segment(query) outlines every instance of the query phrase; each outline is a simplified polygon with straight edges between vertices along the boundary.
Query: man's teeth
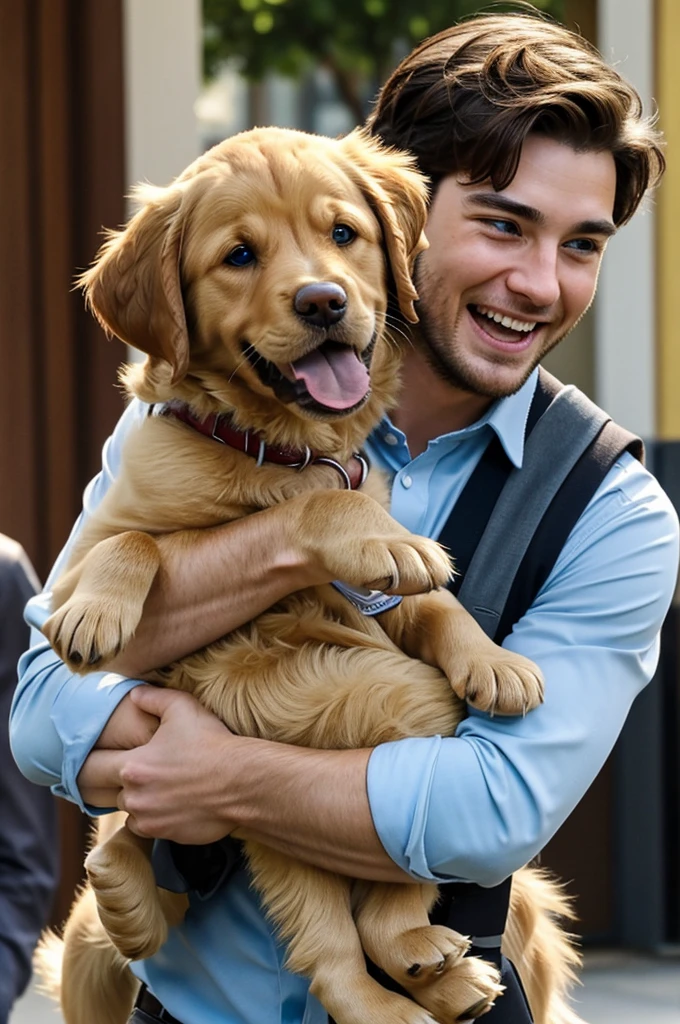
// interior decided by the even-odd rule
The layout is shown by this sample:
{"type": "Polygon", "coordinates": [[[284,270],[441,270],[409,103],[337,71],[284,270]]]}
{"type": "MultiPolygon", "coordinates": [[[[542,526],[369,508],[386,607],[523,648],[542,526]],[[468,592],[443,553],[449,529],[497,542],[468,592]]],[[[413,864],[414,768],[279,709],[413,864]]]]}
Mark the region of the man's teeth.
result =
{"type": "Polygon", "coordinates": [[[486,307],[476,306],[477,312],[482,315],[498,323],[507,328],[514,330],[528,333],[535,329],[537,322],[523,322],[515,319],[486,307]]]}

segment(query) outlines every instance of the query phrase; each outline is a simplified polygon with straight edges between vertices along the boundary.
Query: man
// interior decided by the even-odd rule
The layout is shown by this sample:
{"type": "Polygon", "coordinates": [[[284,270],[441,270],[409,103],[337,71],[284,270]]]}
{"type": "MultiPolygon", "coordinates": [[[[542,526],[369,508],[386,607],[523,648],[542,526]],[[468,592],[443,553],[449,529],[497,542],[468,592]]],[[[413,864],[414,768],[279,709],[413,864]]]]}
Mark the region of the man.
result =
{"type": "Polygon", "coordinates": [[[7,1024],[13,1003],[25,990],[31,974],[31,958],[41,930],[47,921],[57,879],[58,854],[56,811],[55,801],[48,792],[29,783],[19,772],[9,750],[7,722],[11,700],[17,681],[17,661],[28,640],[28,630],[23,620],[23,610],[27,600],[40,589],[33,569],[20,545],[0,533],[0,721],[2,725],[0,732],[0,1024],[7,1024]]]}
{"type": "MultiPolygon", "coordinates": [[[[659,631],[675,582],[678,551],[677,518],[656,481],[627,453],[614,466],[578,521],[540,595],[503,643],[539,662],[547,681],[546,704],[523,719],[498,720],[473,712],[452,738],[414,739],[361,751],[314,751],[234,736],[187,695],[138,685],[145,672],[219,638],[294,590],[327,580],[275,528],[267,512],[209,532],[182,562],[166,558],[136,638],[108,674],[74,680],[37,634],[25,660],[14,712],[15,751],[25,773],[90,808],[121,806],[138,833],[190,844],[217,841],[234,829],[317,865],[362,878],[402,881],[414,878],[497,884],[537,853],[581,798],[611,750],[635,695],[651,679],[657,659],[659,631]],[[247,580],[236,593],[230,580],[247,580]]],[[[637,96],[583,41],[551,23],[525,16],[496,16],[469,21],[424,44],[402,64],[383,90],[371,126],[391,144],[411,148],[435,185],[427,229],[430,246],[417,267],[420,323],[407,350],[402,405],[372,439],[371,456],[393,474],[392,514],[410,529],[436,537],[490,440],[496,435],[513,465],[522,465],[524,429],[540,359],[572,329],[592,300],[606,240],[629,218],[663,166],[655,132],[640,117],[637,96]]],[[[185,1024],[323,1021],[324,1015],[301,979],[291,976],[243,871],[238,870],[211,899],[193,899],[190,914],[157,957],[134,968],[167,1010],[185,1024]]],[[[106,447],[104,470],[86,492],[85,514],[97,504],[116,472],[123,438],[146,411],[133,403],[106,447]]],[[[30,607],[36,627],[45,616],[44,602],[30,607]]]]}

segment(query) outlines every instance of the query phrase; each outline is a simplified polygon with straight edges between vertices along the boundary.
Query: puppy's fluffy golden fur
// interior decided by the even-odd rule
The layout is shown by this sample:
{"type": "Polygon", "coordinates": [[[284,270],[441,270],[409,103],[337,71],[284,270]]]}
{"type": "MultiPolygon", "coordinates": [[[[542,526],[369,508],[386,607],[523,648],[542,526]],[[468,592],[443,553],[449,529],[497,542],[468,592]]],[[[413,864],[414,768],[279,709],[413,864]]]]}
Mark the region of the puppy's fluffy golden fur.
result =
{"type": "MultiPolygon", "coordinates": [[[[145,365],[128,368],[124,379],[129,392],[149,403],[183,402],[200,418],[218,412],[275,446],[308,447],[345,465],[397,398],[400,336],[389,327],[388,291],[406,320],[415,321],[412,269],[423,240],[426,191],[410,160],[355,132],[340,142],[277,129],[258,129],[226,141],[197,160],[169,188],[143,190],[143,207],[123,232],[112,234],[83,282],[90,305],[106,329],[149,355],[145,365]],[[332,285],[333,300],[321,309],[300,297],[320,285],[332,285]]],[[[78,538],[67,572],[55,586],[53,613],[44,630],[57,651],[75,670],[104,665],[134,634],[161,558],[154,534],[173,534],[170,543],[191,544],[191,532],[274,507],[291,542],[323,565],[330,578],[410,595],[378,619],[365,617],[329,584],[294,594],[249,625],[164,670],[158,682],[190,691],[237,733],[323,748],[369,746],[400,737],[453,733],[466,701],[498,713],[521,714],[542,700],[542,681],[535,665],[492,644],[446,590],[450,561],[437,543],[411,535],[388,515],[385,483],[372,471],[360,491],[341,490],[340,474],[326,464],[313,463],[301,471],[255,459],[202,435],[171,416],[149,416],[127,441],[120,475],[78,538]]],[[[467,956],[464,936],[430,925],[426,914],[436,895],[432,886],[353,883],[247,840],[246,851],[255,884],[289,950],[289,966],[310,978],[313,990],[339,1024],[444,1024],[485,1013],[502,990],[493,968],[467,956]],[[364,951],[414,995],[414,1002],[382,989],[365,971],[364,951]]],[[[130,979],[113,995],[128,959],[152,956],[183,912],[185,902],[158,895],[145,848],[124,826],[97,845],[86,860],[90,883],[67,924],[61,991],[67,1024],[125,1021],[135,989],[130,979]]],[[[508,936],[539,1024],[563,1024],[572,1019],[563,997],[576,954],[550,917],[568,909],[554,886],[537,873],[524,873],[515,884],[508,936]]]]}

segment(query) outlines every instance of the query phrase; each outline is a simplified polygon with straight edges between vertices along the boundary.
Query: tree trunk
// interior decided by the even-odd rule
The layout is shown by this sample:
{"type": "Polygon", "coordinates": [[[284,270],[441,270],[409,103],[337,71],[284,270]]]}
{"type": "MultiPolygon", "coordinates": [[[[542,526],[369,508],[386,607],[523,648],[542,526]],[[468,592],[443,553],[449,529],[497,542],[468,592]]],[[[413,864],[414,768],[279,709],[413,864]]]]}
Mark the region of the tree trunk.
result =
{"type": "Polygon", "coordinates": [[[328,68],[333,76],[339,96],[347,106],[358,125],[364,124],[366,113],[362,99],[357,88],[357,79],[340,66],[332,54],[326,54],[322,61],[323,65],[328,68]]]}

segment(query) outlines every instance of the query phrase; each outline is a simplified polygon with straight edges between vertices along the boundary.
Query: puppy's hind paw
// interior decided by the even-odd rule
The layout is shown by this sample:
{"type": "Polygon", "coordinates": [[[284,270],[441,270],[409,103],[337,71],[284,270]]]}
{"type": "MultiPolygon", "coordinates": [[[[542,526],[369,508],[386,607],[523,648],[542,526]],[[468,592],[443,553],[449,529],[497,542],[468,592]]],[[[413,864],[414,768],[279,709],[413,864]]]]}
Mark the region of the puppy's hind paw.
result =
{"type": "Polygon", "coordinates": [[[131,960],[145,959],[154,955],[167,940],[168,926],[158,896],[150,863],[145,864],[136,858],[137,870],[129,870],[130,865],[123,863],[123,870],[117,857],[111,855],[105,844],[92,850],[85,861],[87,876],[94,893],[101,922],[114,945],[125,958],[131,960]]]}
{"type": "Polygon", "coordinates": [[[461,1024],[465,1021],[473,1021],[482,1016],[492,1009],[495,1001],[503,992],[504,988],[500,983],[498,971],[490,964],[476,957],[464,957],[439,977],[431,979],[430,983],[424,987],[411,990],[414,998],[431,1012],[441,1024],[461,1024]]]}

